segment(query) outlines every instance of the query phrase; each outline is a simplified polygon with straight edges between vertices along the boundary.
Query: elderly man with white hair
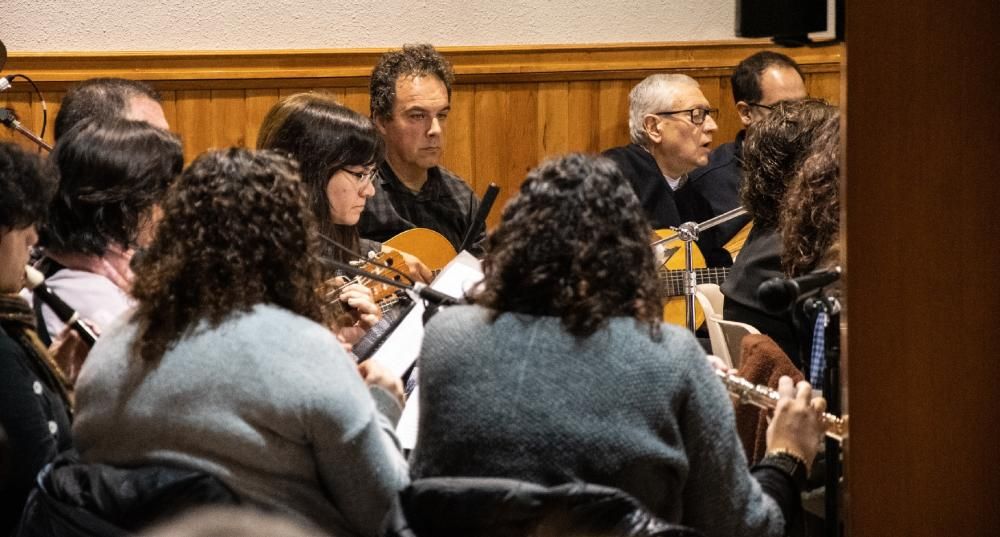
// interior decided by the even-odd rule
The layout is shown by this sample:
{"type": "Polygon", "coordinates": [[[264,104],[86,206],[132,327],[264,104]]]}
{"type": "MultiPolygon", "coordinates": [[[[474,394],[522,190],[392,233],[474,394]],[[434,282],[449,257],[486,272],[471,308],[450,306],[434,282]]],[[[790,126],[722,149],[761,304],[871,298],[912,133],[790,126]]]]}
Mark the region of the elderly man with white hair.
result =
{"type": "MultiPolygon", "coordinates": [[[[709,212],[701,199],[690,195],[684,187],[690,171],[707,164],[713,135],[717,128],[715,120],[718,110],[712,107],[693,78],[680,74],[653,74],[637,84],[629,93],[629,124],[631,144],[606,150],[603,154],[616,162],[624,176],[630,181],[653,228],[667,228],[688,221],[701,221],[709,212]]],[[[716,256],[706,250],[705,255],[709,265],[729,261],[728,256],[716,256]]]]}

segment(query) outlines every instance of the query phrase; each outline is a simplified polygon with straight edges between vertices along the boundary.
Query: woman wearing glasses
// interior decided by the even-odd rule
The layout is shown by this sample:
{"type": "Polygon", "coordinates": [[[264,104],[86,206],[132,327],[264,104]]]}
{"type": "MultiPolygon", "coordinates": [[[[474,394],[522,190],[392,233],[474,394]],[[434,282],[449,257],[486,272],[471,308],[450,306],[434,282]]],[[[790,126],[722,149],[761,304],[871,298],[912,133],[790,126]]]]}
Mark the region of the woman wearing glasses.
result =
{"type": "MultiPolygon", "coordinates": [[[[257,141],[258,148],[281,150],[299,162],[301,176],[309,192],[309,204],[318,221],[320,232],[333,241],[323,241],[323,256],[344,262],[358,259],[332,242],[364,256],[382,247],[377,243],[360,238],[356,225],[368,200],[375,192],[372,182],[374,170],[384,157],[384,143],[369,119],[337,103],[330,97],[313,93],[302,93],[287,97],[274,106],[265,117],[257,141]]],[[[371,292],[360,285],[355,284],[344,287],[338,298],[353,309],[358,325],[341,331],[348,341],[355,342],[378,320],[379,308],[371,301],[371,292]]],[[[431,279],[424,266],[410,256],[407,260],[412,277],[423,281],[431,279]]]]}

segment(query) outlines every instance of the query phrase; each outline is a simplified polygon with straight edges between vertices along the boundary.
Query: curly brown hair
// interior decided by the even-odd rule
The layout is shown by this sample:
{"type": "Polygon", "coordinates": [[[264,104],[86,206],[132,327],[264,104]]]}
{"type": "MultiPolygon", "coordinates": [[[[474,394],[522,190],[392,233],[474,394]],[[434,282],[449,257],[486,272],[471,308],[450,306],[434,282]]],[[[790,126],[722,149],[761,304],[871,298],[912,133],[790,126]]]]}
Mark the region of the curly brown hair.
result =
{"type": "Polygon", "coordinates": [[[560,317],[566,330],[577,337],[586,337],[605,326],[610,317],[629,316],[648,325],[652,339],[659,339],[662,305],[653,252],[649,245],[651,229],[633,191],[614,163],[608,159],[578,154],[571,154],[544,163],[530,172],[520,188],[520,194],[506,205],[498,228],[487,238],[483,285],[469,296],[470,301],[493,310],[493,320],[504,312],[560,317]]]}
{"type": "Polygon", "coordinates": [[[840,125],[839,116],[833,116],[819,127],[805,159],[791,180],[781,212],[779,227],[783,242],[781,258],[783,269],[788,276],[795,277],[815,270],[836,251],[839,236],[840,218],[839,189],[840,125]]]}
{"type": "Polygon", "coordinates": [[[163,207],[164,217],[148,250],[137,262],[133,294],[139,303],[133,318],[140,326],[134,349],[145,360],[156,360],[177,340],[204,321],[215,327],[232,314],[249,311],[257,304],[271,303],[328,326],[328,314],[316,292],[322,278],[315,219],[308,207],[307,192],[293,160],[273,152],[232,148],[203,154],[194,161],[170,189],[163,207]]]}
{"type": "Polygon", "coordinates": [[[838,114],[838,109],[819,99],[805,99],[778,103],[767,117],[752,125],[748,130],[742,151],[744,178],[740,193],[743,204],[753,220],[755,228],[771,230],[777,227],[780,209],[787,187],[801,160],[805,156],[817,129],[823,122],[838,114]]]}
{"type": "Polygon", "coordinates": [[[370,109],[372,118],[391,118],[396,96],[396,83],[401,77],[434,75],[445,85],[449,101],[451,96],[454,73],[451,65],[431,44],[409,44],[398,50],[390,51],[381,56],[372,73],[370,81],[370,109]]]}

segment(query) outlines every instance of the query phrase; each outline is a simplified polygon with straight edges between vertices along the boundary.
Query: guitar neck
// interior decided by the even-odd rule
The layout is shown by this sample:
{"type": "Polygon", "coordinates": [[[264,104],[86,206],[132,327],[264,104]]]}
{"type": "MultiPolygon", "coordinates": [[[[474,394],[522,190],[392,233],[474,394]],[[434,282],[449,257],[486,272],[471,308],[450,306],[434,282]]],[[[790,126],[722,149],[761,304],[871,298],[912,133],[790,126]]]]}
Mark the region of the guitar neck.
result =
{"type": "MultiPolygon", "coordinates": [[[[685,281],[687,277],[687,271],[683,270],[660,270],[658,275],[661,285],[661,297],[666,298],[681,296],[685,295],[685,281]]],[[[716,268],[700,268],[694,270],[695,274],[696,283],[700,284],[707,283],[720,284],[724,282],[728,276],[730,271],[730,267],[720,267],[716,268]]]]}

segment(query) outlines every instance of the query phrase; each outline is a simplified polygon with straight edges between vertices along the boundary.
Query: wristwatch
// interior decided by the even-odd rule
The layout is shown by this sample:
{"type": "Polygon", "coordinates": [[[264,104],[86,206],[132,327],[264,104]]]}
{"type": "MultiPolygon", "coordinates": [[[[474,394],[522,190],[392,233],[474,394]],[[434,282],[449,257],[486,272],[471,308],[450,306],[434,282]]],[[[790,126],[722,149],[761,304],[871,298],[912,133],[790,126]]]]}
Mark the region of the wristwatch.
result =
{"type": "Polygon", "coordinates": [[[791,476],[798,487],[803,491],[806,484],[806,480],[808,476],[807,467],[803,458],[787,450],[779,449],[767,453],[763,459],[758,463],[762,466],[767,466],[775,468],[791,476]]]}

